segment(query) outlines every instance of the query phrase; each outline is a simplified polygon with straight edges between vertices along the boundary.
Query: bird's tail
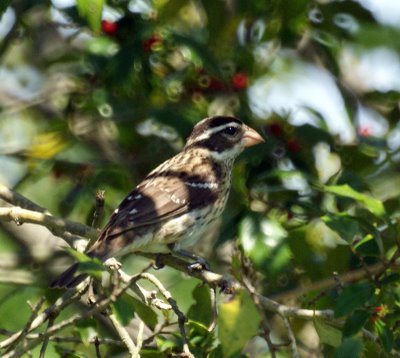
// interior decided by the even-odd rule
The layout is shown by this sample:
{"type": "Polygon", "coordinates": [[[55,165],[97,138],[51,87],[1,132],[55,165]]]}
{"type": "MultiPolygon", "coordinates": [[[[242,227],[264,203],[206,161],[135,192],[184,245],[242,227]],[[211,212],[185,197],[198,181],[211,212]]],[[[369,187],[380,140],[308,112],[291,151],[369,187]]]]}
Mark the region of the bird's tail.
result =
{"type": "Polygon", "coordinates": [[[71,288],[75,287],[80,283],[85,280],[88,276],[88,274],[80,274],[76,276],[75,275],[78,270],[79,266],[79,263],[76,263],[71,266],[50,284],[51,289],[52,288],[71,288]]]}

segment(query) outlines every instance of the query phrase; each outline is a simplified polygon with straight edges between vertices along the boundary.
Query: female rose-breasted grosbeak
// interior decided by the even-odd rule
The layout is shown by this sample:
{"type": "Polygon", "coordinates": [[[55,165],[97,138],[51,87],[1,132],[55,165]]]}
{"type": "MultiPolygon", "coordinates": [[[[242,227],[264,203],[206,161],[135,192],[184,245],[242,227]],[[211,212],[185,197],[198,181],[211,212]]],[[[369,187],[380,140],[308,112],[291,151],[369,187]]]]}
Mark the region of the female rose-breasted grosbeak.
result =
{"type": "MultiPolygon", "coordinates": [[[[86,254],[104,261],[118,253],[119,255],[137,251],[160,253],[169,252],[174,243],[189,245],[201,238],[210,223],[218,218],[224,209],[231,185],[231,173],[234,160],[244,149],[264,141],[257,132],[234,117],[218,116],[204,119],[195,126],[182,151],[156,168],[125,198],[114,212],[95,243],[89,248],[86,254]]],[[[75,275],[78,269],[78,264],[74,264],[52,283],[51,287],[74,287],[86,278],[86,274],[75,275]]]]}

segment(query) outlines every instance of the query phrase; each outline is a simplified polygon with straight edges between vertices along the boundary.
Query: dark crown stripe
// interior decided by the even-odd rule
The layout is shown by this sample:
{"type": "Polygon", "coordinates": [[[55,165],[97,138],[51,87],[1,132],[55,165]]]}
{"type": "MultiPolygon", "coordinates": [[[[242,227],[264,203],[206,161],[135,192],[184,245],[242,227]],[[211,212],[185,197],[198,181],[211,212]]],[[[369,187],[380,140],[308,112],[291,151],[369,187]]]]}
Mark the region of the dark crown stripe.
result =
{"type": "Polygon", "coordinates": [[[209,117],[196,125],[191,135],[190,136],[184,149],[188,150],[192,148],[205,148],[215,152],[219,152],[220,153],[224,151],[229,150],[237,144],[237,141],[233,141],[223,137],[221,134],[229,125],[236,126],[240,126],[244,123],[234,117],[226,116],[209,117]]]}
{"type": "Polygon", "coordinates": [[[212,151],[220,153],[231,149],[238,143],[231,141],[230,141],[224,138],[221,138],[220,134],[220,130],[219,132],[214,133],[208,138],[201,140],[195,141],[191,144],[185,147],[185,151],[186,150],[194,148],[203,148],[208,149],[212,151]]]}
{"type": "Polygon", "coordinates": [[[213,118],[212,118],[208,124],[209,127],[212,128],[220,126],[227,124],[232,123],[242,124],[243,123],[239,120],[233,117],[225,116],[218,116],[213,118]]]}

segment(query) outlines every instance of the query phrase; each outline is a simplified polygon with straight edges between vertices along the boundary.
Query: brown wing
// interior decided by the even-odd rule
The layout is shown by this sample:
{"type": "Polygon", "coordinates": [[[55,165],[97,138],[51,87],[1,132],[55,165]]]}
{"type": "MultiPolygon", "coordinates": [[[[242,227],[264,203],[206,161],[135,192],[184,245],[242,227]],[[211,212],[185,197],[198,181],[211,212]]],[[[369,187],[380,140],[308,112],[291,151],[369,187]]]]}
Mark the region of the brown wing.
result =
{"type": "Polygon", "coordinates": [[[104,228],[95,244],[88,251],[89,255],[102,257],[114,254],[106,250],[117,251],[122,248],[117,246],[130,244],[123,240],[121,244],[116,242],[111,246],[111,241],[130,232],[141,235],[153,226],[171,218],[179,216],[194,208],[200,208],[205,206],[215,200],[217,193],[216,189],[198,186],[191,186],[186,183],[194,183],[193,178],[198,181],[198,177],[192,178],[168,171],[169,172],[163,172],[140,185],[126,197],[112,215],[108,223],[104,228]],[[110,249],[106,249],[109,245],[110,249]]]}

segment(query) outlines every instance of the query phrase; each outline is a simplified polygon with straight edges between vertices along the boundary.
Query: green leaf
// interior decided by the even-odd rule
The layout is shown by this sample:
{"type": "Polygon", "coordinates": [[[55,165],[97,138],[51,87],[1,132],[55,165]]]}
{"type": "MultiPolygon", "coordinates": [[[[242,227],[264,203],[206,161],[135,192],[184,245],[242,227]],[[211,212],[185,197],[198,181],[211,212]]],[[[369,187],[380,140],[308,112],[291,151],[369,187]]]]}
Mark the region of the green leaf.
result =
{"type": "Polygon", "coordinates": [[[224,357],[228,357],[240,351],[247,344],[248,340],[257,334],[260,320],[257,310],[248,293],[244,291],[239,291],[232,300],[219,304],[219,325],[218,336],[221,343],[224,354],[224,357]]]}
{"type": "Polygon", "coordinates": [[[176,343],[171,340],[164,337],[160,335],[157,335],[155,338],[159,351],[164,352],[176,347],[176,343]]]}
{"type": "Polygon", "coordinates": [[[127,326],[132,319],[133,319],[135,311],[134,305],[132,303],[132,297],[126,294],[121,295],[112,306],[112,311],[123,326],[127,326]]]}
{"type": "Polygon", "coordinates": [[[374,288],[370,284],[366,282],[361,283],[353,284],[343,289],[336,302],[335,313],[335,317],[340,317],[345,315],[349,313],[355,309],[363,305],[373,297],[374,293],[374,288]]]}
{"type": "Polygon", "coordinates": [[[370,234],[367,234],[366,236],[354,245],[354,249],[357,249],[363,245],[371,240],[375,239],[374,238],[374,236],[370,234]]]}
{"type": "Polygon", "coordinates": [[[91,344],[89,342],[92,337],[93,331],[97,330],[98,329],[97,322],[94,318],[90,318],[85,320],[81,320],[76,323],[74,327],[74,333],[78,334],[79,336],[82,340],[83,344],[87,346],[91,344]]]}
{"type": "Polygon", "coordinates": [[[11,2],[11,0],[2,0],[4,1],[0,1],[0,21],[4,13],[10,4],[11,2]]]}
{"type": "Polygon", "coordinates": [[[83,356],[80,354],[71,352],[71,350],[66,348],[59,345],[55,345],[55,349],[54,347],[55,352],[59,354],[59,357],[74,358],[80,358],[83,356]]]}
{"type": "Polygon", "coordinates": [[[195,287],[192,293],[195,302],[190,308],[187,315],[190,319],[196,322],[199,322],[207,326],[211,323],[212,315],[212,311],[210,295],[210,288],[205,285],[199,285],[195,287]]]}
{"type": "Polygon", "coordinates": [[[364,205],[367,209],[373,213],[374,215],[381,216],[385,214],[385,210],[383,205],[381,201],[370,196],[366,194],[360,193],[353,189],[349,185],[345,184],[346,185],[325,186],[324,189],[326,192],[353,199],[359,202],[364,205]]]}
{"type": "Polygon", "coordinates": [[[359,226],[357,221],[349,216],[344,214],[340,214],[338,215],[329,215],[321,217],[321,218],[329,228],[338,233],[343,239],[349,243],[353,241],[354,237],[359,231],[359,226]]]}
{"type": "Polygon", "coordinates": [[[381,24],[377,25],[368,24],[368,26],[363,26],[359,29],[355,35],[355,39],[357,43],[363,46],[370,47],[383,46],[387,46],[388,48],[399,49],[400,47],[399,35],[400,31],[396,27],[390,26],[382,26],[381,24]]]}
{"type": "Polygon", "coordinates": [[[317,333],[322,343],[325,344],[329,345],[333,347],[337,347],[341,344],[342,338],[342,334],[340,330],[330,325],[321,319],[315,318],[314,321],[314,325],[317,333]]]}
{"type": "Polygon", "coordinates": [[[389,285],[393,283],[396,283],[400,281],[400,274],[398,273],[391,273],[389,274],[381,280],[381,284],[382,286],[389,285]]]}
{"type": "Polygon", "coordinates": [[[148,306],[146,305],[141,301],[131,296],[130,297],[130,301],[133,306],[135,311],[140,318],[150,329],[154,330],[154,329],[158,322],[157,314],[148,306]]]}
{"type": "Polygon", "coordinates": [[[343,330],[343,336],[348,337],[355,334],[360,331],[368,320],[371,314],[366,310],[355,310],[352,315],[348,317],[345,323],[343,330]]]}
{"type": "Polygon", "coordinates": [[[77,0],[77,7],[79,15],[86,20],[93,32],[97,34],[100,33],[101,25],[101,17],[104,4],[105,0],[77,0]]]}
{"type": "Polygon", "coordinates": [[[88,51],[93,54],[96,55],[102,56],[109,57],[113,56],[118,50],[118,45],[110,38],[106,36],[99,36],[94,38],[90,41],[88,41],[87,46],[88,51]]]}
{"type": "Polygon", "coordinates": [[[362,343],[360,339],[348,338],[346,339],[345,339],[341,345],[336,351],[335,357],[340,358],[356,358],[361,356],[362,349],[363,347],[362,343]]]}
{"type": "Polygon", "coordinates": [[[98,279],[100,279],[103,271],[105,271],[105,268],[101,261],[97,258],[91,258],[85,254],[77,251],[71,248],[66,248],[67,252],[76,259],[79,263],[79,271],[87,273],[94,277],[98,279]]]}
{"type": "Polygon", "coordinates": [[[393,334],[389,328],[388,327],[386,323],[381,320],[377,320],[375,324],[376,329],[381,342],[384,349],[387,353],[390,353],[393,347],[393,334]]]}

